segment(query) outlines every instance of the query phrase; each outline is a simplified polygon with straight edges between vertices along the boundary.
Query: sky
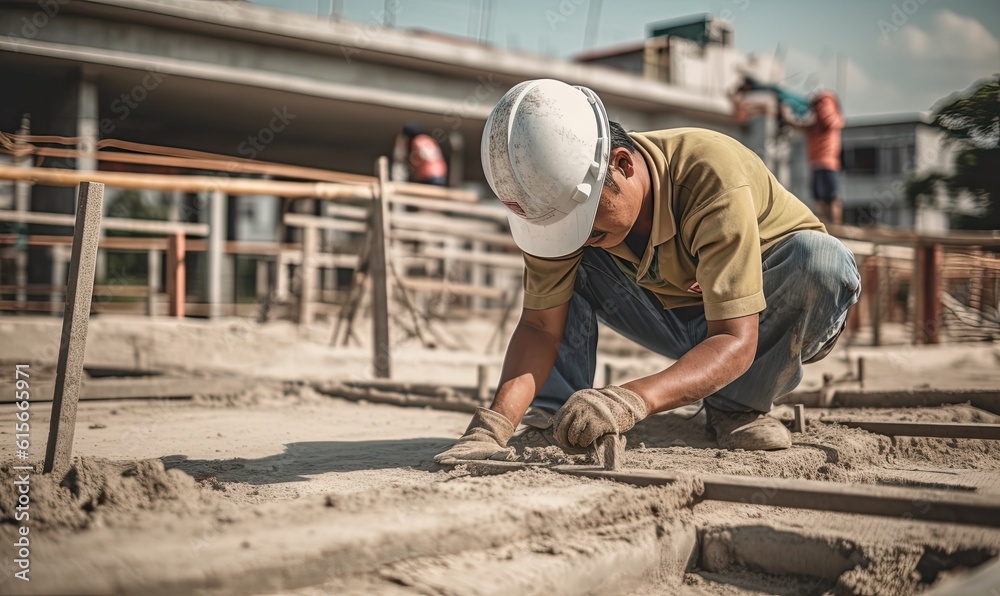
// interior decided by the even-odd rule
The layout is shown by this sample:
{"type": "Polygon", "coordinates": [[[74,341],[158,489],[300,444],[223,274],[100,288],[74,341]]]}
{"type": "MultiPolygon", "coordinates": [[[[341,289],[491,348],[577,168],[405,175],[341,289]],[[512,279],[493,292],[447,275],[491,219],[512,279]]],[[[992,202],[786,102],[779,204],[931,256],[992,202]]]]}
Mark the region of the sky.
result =
{"type": "Polygon", "coordinates": [[[650,23],[705,13],[725,18],[733,24],[736,48],[748,53],[785,56],[786,86],[800,90],[837,87],[838,55],[843,60],[842,103],[847,117],[929,111],[936,102],[973,84],[977,79],[1000,72],[1000,2],[994,0],[827,0],[820,2],[804,0],[621,0],[606,2],[599,0],[251,0],[255,3],[324,16],[334,12],[353,22],[380,24],[387,5],[395,27],[425,29],[482,40],[496,46],[569,59],[586,50],[643,40],[650,23]],[[588,11],[599,11],[596,30],[587,31],[588,11]]]}

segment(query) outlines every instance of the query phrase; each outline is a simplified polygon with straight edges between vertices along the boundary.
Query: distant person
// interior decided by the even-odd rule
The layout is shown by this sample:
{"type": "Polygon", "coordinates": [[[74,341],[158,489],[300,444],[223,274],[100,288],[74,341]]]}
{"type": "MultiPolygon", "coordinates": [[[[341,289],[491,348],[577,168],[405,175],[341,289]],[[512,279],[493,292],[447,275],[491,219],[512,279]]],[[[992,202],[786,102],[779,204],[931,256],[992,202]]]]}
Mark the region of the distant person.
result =
{"type": "Polygon", "coordinates": [[[787,122],[806,131],[807,151],[812,173],[811,185],[813,198],[820,218],[826,222],[838,225],[843,224],[843,208],[839,194],[838,173],[841,168],[840,156],[841,150],[841,131],[845,125],[839,103],[834,92],[822,89],[813,96],[810,103],[812,111],[804,118],[798,118],[788,110],[783,110],[782,115],[787,122]]]}
{"type": "Polygon", "coordinates": [[[447,165],[439,144],[429,135],[424,133],[418,124],[408,123],[403,128],[401,139],[397,139],[396,151],[394,156],[397,164],[405,164],[406,178],[411,182],[447,187],[447,165]]]}

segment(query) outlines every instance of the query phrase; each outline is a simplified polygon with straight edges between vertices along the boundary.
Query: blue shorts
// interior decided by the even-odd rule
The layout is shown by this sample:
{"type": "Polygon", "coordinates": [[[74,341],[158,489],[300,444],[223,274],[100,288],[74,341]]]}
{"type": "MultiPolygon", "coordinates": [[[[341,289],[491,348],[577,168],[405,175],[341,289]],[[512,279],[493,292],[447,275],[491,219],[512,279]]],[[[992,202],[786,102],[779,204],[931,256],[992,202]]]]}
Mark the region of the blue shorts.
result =
{"type": "Polygon", "coordinates": [[[837,172],[833,170],[821,168],[812,170],[812,191],[813,199],[817,201],[830,202],[838,197],[838,181],[837,172]]]}

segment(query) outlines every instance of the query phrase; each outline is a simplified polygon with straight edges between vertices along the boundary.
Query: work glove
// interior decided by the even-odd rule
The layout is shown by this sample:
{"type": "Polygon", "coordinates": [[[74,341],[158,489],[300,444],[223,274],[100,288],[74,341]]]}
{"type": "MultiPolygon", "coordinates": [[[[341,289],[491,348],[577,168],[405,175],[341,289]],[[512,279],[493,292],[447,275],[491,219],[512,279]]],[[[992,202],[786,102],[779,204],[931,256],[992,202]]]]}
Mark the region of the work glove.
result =
{"type": "Polygon", "coordinates": [[[507,447],[507,443],[513,434],[515,429],[511,422],[503,415],[483,407],[478,407],[464,435],[450,448],[434,457],[435,462],[441,463],[450,460],[513,460],[515,456],[515,449],[507,447]]]}
{"type": "Polygon", "coordinates": [[[609,434],[623,434],[648,415],[648,410],[644,401],[637,393],[619,386],[610,385],[602,389],[586,389],[575,392],[556,414],[553,422],[555,430],[555,439],[562,445],[583,448],[587,448],[600,437],[609,434]]]}

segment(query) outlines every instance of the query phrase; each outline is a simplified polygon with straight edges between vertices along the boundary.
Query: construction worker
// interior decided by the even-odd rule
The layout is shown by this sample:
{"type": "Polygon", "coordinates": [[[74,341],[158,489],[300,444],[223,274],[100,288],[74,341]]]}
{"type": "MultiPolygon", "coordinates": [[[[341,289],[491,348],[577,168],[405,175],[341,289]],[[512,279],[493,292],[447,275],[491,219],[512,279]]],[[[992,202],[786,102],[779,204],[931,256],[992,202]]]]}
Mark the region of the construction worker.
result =
{"type": "Polygon", "coordinates": [[[823,221],[838,225],[843,224],[843,208],[839,194],[838,173],[841,168],[841,131],[845,125],[838,100],[833,92],[826,90],[820,90],[811,97],[810,110],[804,118],[798,116],[783,104],[782,115],[787,122],[805,131],[808,157],[811,170],[811,186],[812,194],[819,216],[823,221]]]}
{"type": "Polygon", "coordinates": [[[397,140],[394,152],[394,161],[401,171],[398,178],[412,182],[441,186],[448,186],[447,165],[440,146],[434,138],[423,132],[420,126],[414,123],[406,123],[402,129],[402,133],[397,140]]]}
{"type": "Polygon", "coordinates": [[[755,153],[725,134],[693,128],[627,134],[619,124],[609,121],[599,97],[590,90],[550,79],[517,84],[500,100],[486,123],[482,147],[483,166],[490,185],[508,209],[512,236],[524,254],[524,307],[507,349],[497,392],[489,409],[478,408],[463,438],[435,459],[513,459],[515,451],[507,444],[521,420],[549,434],[565,448],[589,448],[602,435],[623,433],[646,416],[704,400],[709,430],[723,449],[772,450],[790,447],[790,432],[768,414],[775,398],[792,390],[801,381],[803,364],[823,358],[833,347],[851,306],[859,299],[860,280],[852,253],[828,233],[808,208],[779,184],[755,153]],[[677,361],[663,371],[616,386],[594,388],[598,320],[644,347],[677,361]]]}

